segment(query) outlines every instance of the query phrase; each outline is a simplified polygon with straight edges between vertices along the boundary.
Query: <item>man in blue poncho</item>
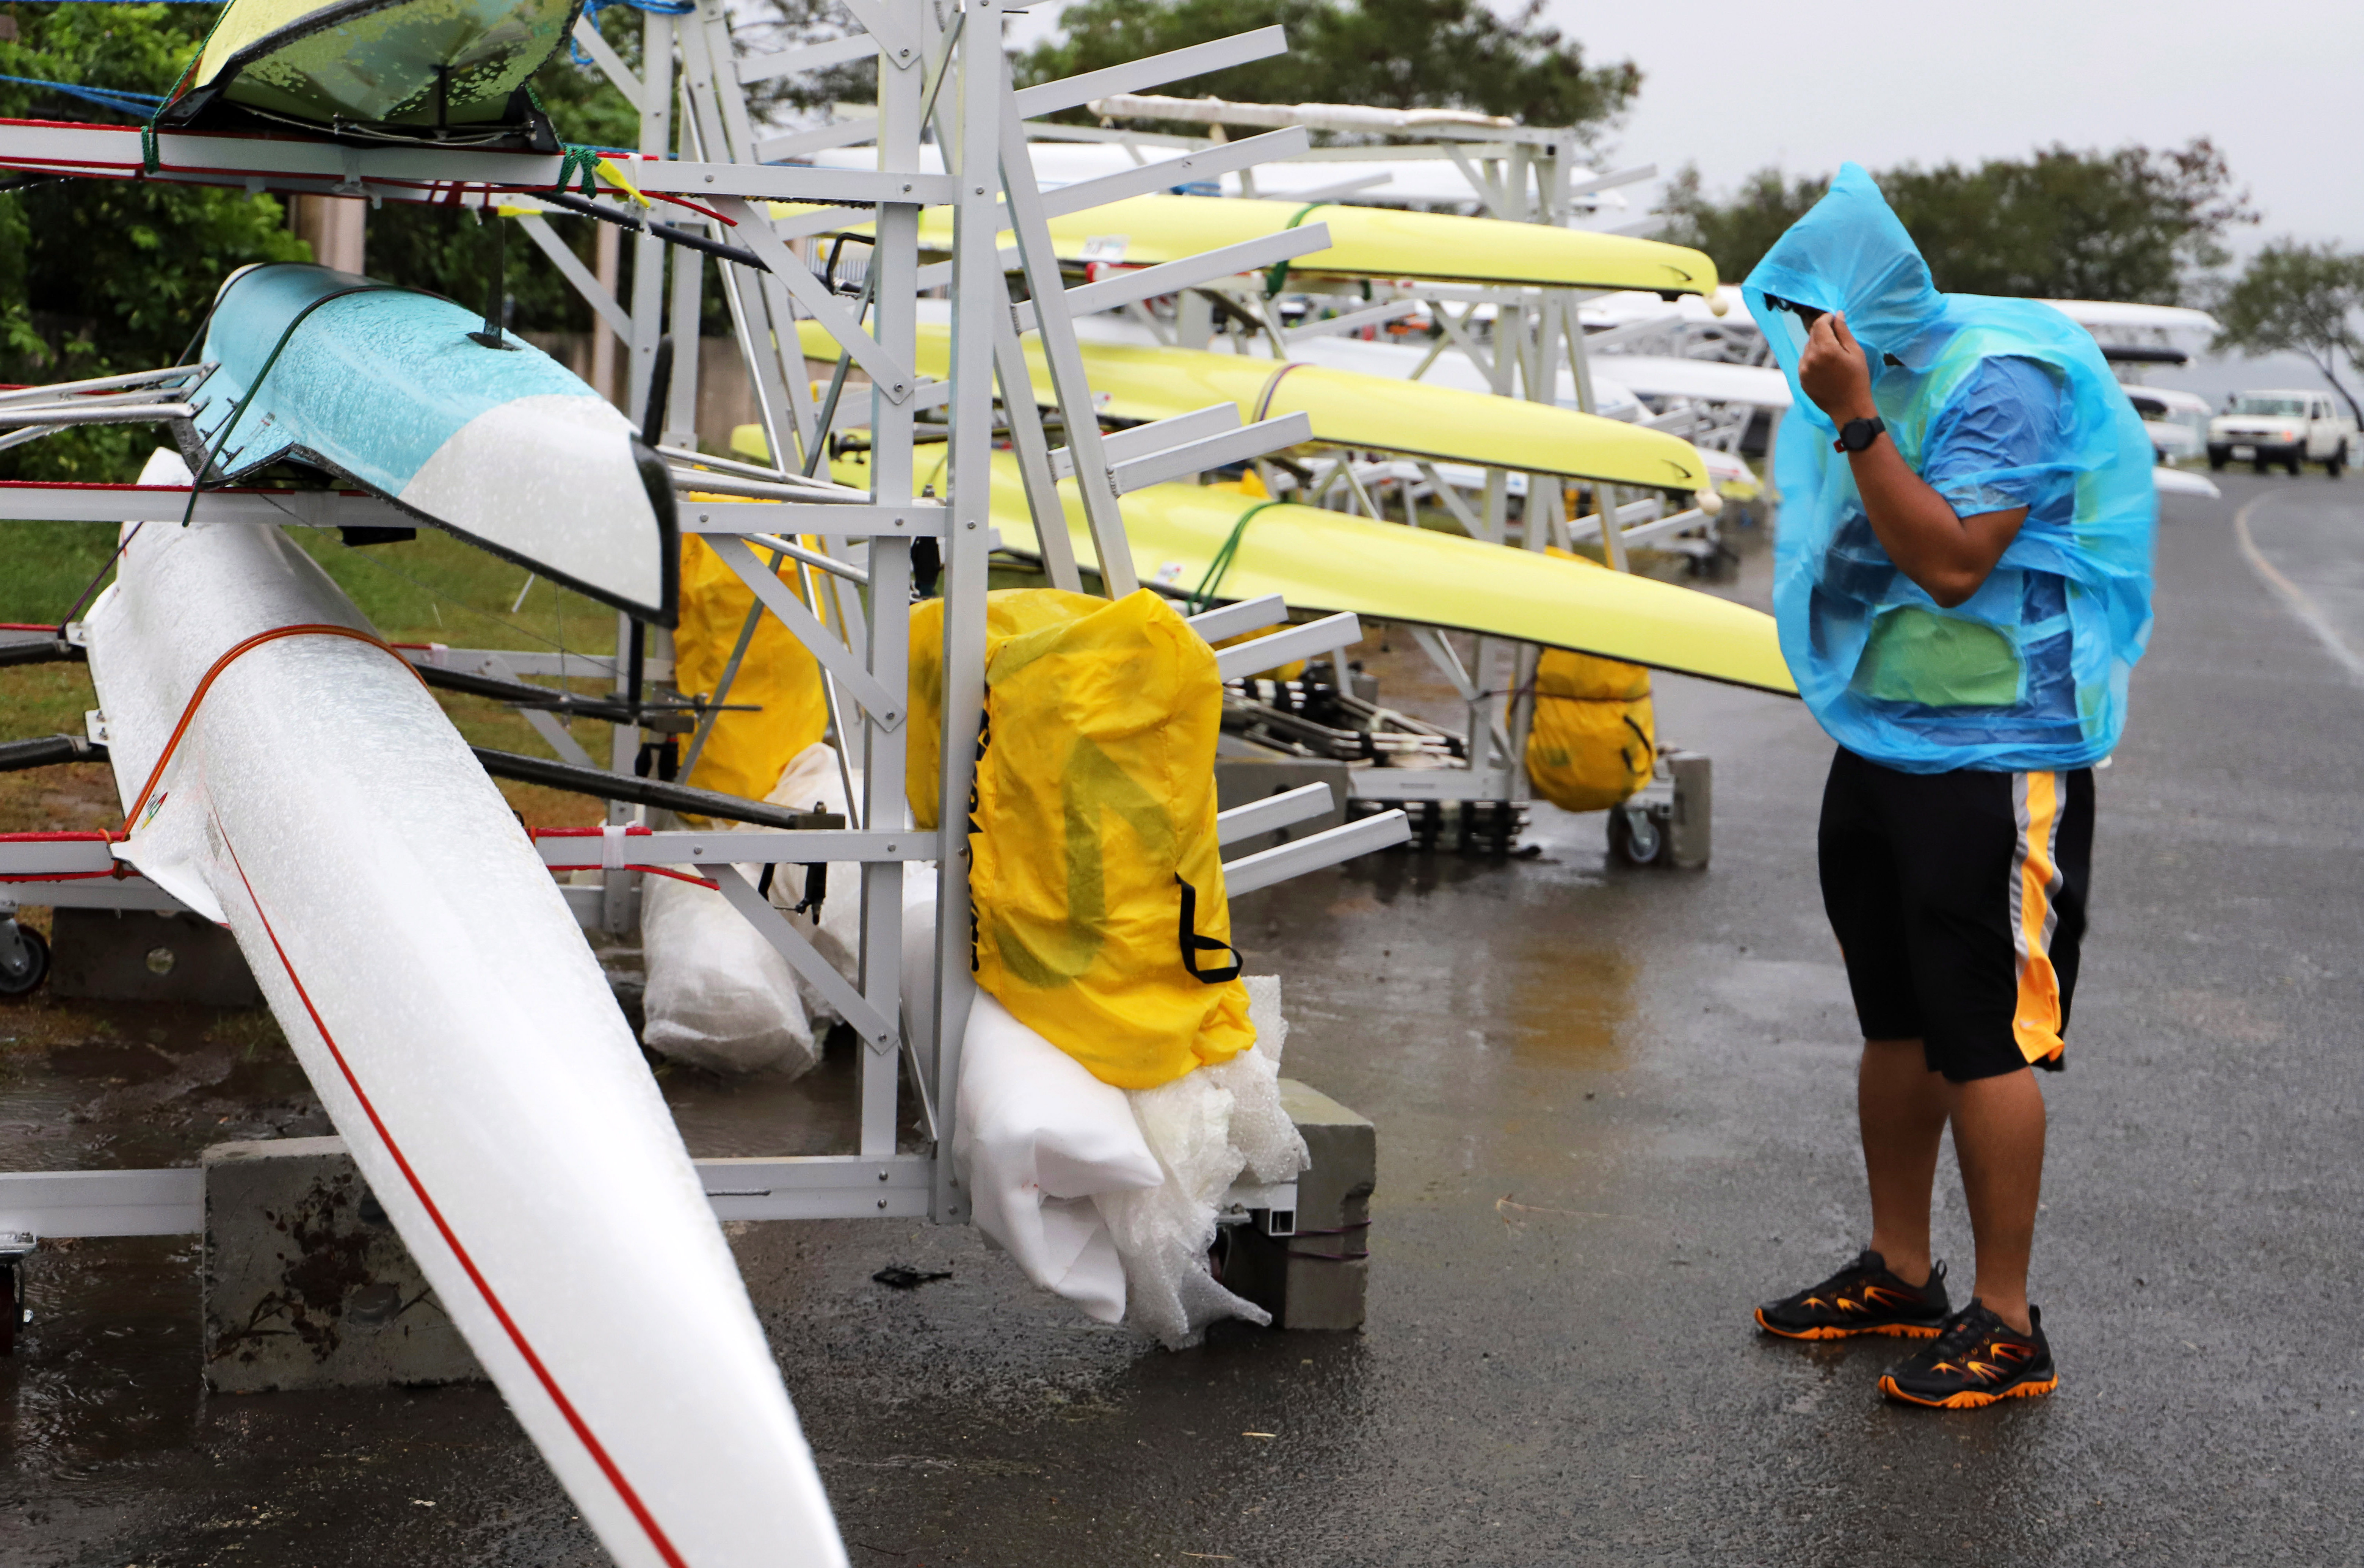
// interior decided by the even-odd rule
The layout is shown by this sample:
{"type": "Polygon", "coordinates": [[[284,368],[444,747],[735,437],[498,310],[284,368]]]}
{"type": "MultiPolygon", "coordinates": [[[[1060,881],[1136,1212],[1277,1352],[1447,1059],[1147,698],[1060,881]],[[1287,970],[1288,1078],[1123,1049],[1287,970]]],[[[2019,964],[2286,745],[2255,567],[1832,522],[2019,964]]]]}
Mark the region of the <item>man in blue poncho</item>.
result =
{"type": "Polygon", "coordinates": [[[1839,746],[1823,797],[1819,852],[1822,884],[1865,1039],[1857,1105],[1871,1198],[1871,1246],[1833,1277],[1756,1311],[1765,1331],[1807,1340],[1874,1333],[1932,1340],[1879,1380],[1891,1398],[1956,1409],[2051,1392],[2058,1373],[2027,1283],[2046,1122],[2034,1068],[2059,1071],[2083,929],[2093,815],[2092,765],[2109,755],[2123,728],[2128,674],[2147,641],[2156,500],[2144,428],[2091,338],[2049,306],[1937,293],[1924,261],[1868,175],[1852,163],[1750,274],[1743,292],[1798,395],[1776,458],[1783,501],[1776,554],[1776,612],[1785,655],[1809,708],[1839,746]],[[1976,1243],[1976,1280],[1968,1304],[1955,1310],[1930,1246],[1930,1203],[1941,1135],[1951,1122],[1976,1243]]]}

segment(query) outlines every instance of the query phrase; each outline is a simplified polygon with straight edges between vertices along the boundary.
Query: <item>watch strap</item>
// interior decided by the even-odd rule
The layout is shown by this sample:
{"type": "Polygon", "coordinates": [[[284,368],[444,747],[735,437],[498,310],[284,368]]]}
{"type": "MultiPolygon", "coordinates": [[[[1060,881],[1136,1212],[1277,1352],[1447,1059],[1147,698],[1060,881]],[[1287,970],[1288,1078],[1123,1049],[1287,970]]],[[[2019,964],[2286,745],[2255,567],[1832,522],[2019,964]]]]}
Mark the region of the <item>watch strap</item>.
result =
{"type": "Polygon", "coordinates": [[[1884,420],[1879,417],[1858,418],[1847,420],[1840,428],[1838,439],[1834,443],[1834,450],[1845,453],[1866,450],[1886,428],[1884,420]]]}

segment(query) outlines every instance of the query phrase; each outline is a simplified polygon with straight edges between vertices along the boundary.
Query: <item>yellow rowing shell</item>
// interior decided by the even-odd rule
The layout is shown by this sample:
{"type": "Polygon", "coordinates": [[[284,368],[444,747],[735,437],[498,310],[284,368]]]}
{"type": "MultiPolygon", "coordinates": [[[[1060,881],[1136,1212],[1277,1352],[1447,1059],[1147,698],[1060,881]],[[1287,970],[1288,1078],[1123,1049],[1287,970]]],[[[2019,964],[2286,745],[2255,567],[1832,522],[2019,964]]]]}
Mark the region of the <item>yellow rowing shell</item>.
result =
{"type": "MultiPolygon", "coordinates": [[[[1293,261],[1273,283],[1276,293],[1288,273],[1521,286],[1598,288],[1715,297],[1718,277],[1712,259],[1698,250],[1632,237],[1464,216],[1363,206],[1157,194],[1129,198],[1051,219],[1054,247],[1061,261],[1139,266],[1167,262],[1310,223],[1326,225],[1332,244],[1293,261]]],[[[921,215],[920,243],[947,251],[952,245],[952,209],[935,206],[921,215]]],[[[774,210],[786,215],[803,209],[785,205],[774,210]]],[[[868,226],[853,226],[844,232],[864,233],[868,226]]]]}
{"type": "MultiPolygon", "coordinates": [[[[1236,403],[1243,421],[1306,412],[1318,442],[1396,452],[1444,462],[1572,476],[1623,484],[1693,493],[1710,486],[1705,462],[1691,443],[1672,435],[1546,404],[1317,366],[1228,353],[1086,341],[1080,347],[1099,414],[1126,421],[1161,420],[1223,402],[1236,403]]],[[[949,328],[922,323],[917,340],[917,371],[932,378],[949,374],[949,328]]],[[[1039,337],[1026,339],[1030,376],[1037,398],[1049,404],[1054,393],[1039,337]]],[[[840,348],[819,323],[807,321],[799,328],[804,352],[814,359],[834,359],[840,348]]]]}
{"type": "MultiPolygon", "coordinates": [[[[1376,619],[1419,624],[1557,647],[1786,695],[1795,695],[1770,616],[1685,587],[1570,561],[1299,505],[1259,501],[1236,486],[1169,484],[1127,495],[1121,504],[1136,573],[1144,582],[1180,595],[1197,591],[1236,533],[1228,568],[1209,587],[1210,599],[1225,602],[1278,593],[1295,609],[1352,612],[1376,619]]],[[[1015,462],[1002,453],[994,459],[992,517],[1006,550],[1039,558],[1040,545],[1015,462]]],[[[1093,560],[1087,526],[1072,481],[1059,485],[1076,559],[1093,560]]],[[[857,453],[832,465],[842,483],[868,485],[866,457],[857,453]]]]}

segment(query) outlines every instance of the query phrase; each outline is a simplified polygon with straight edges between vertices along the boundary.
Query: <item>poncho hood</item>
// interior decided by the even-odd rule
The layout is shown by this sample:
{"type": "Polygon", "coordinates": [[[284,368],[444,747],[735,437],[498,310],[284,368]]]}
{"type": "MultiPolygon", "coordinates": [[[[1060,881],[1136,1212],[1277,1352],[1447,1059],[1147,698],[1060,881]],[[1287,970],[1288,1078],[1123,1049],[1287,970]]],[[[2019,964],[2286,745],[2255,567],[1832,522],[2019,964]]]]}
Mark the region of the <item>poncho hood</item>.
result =
{"type": "Polygon", "coordinates": [[[1793,380],[1805,325],[1796,315],[1767,306],[1767,295],[1825,311],[1842,311],[1854,336],[1880,359],[1890,356],[1914,370],[1925,370],[1943,340],[1946,297],[1935,289],[1928,266],[1871,177],[1861,166],[1845,163],[1826,195],[1781,237],[1743,283],[1745,299],[1793,380]]]}
{"type": "Polygon", "coordinates": [[[1775,543],[1774,602],[1785,656],[1809,709],[1839,744],[1882,764],[1912,772],[2075,768],[2107,756],[2124,727],[2129,672],[2147,644],[2156,499],[2147,434],[2091,335],[2043,303],[1938,292],[1928,267],[1868,173],[1849,162],[1823,198],[1782,236],[1742,284],[1745,298],[1790,384],[1795,401],[1778,435],[1773,464],[1782,500],[1775,543]],[[2038,498],[1987,581],[1968,601],[1943,609],[1890,562],[1868,521],[1847,459],[1832,451],[1832,422],[1797,384],[1806,324],[1773,299],[1845,315],[1849,330],[1869,353],[1874,399],[1900,455],[1920,473],[1961,398],[1976,395],[1986,362],[2003,358],[2039,367],[2058,395],[2034,450],[2013,466],[1951,475],[1967,494],[2001,484],[2038,498]]]}

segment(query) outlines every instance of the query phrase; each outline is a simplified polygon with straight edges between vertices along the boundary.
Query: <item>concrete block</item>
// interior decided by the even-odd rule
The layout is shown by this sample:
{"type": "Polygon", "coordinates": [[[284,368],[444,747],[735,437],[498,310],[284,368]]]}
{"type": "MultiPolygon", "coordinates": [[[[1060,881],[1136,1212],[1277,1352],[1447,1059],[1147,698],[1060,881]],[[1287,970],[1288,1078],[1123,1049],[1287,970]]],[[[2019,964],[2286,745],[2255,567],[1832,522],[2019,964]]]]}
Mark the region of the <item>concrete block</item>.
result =
{"type": "Polygon", "coordinates": [[[1307,1143],[1312,1165],[1299,1176],[1295,1236],[1269,1237],[1253,1224],[1230,1228],[1230,1251],[1222,1266],[1225,1286],[1273,1313],[1275,1326],[1289,1329],[1354,1329],[1365,1319],[1368,1263],[1368,1201],[1376,1184],[1376,1131],[1372,1122],[1300,1082],[1284,1077],[1280,1082],[1281,1101],[1307,1143]]]}
{"type": "Polygon", "coordinates": [[[264,1001],[231,934],[194,914],[61,907],[53,912],[50,989],[59,996],[112,1000],[163,1002],[212,1006],[261,1006],[264,1001]]]}
{"type": "Polygon", "coordinates": [[[1667,831],[1666,854],[1667,862],[1676,869],[1701,869],[1708,865],[1712,857],[1712,761],[1706,754],[1677,751],[1666,758],[1673,782],[1673,811],[1667,831]]]}
{"type": "Polygon", "coordinates": [[[481,1370],[361,1176],[340,1138],[310,1138],[218,1144],[204,1152],[203,1348],[205,1382],[210,1391],[223,1394],[334,1387],[433,1385],[482,1378],[481,1370]]]}
{"type": "Polygon", "coordinates": [[[1219,810],[1228,810],[1315,783],[1330,784],[1333,804],[1329,813],[1305,819],[1288,828],[1228,843],[1223,847],[1222,859],[1230,861],[1343,825],[1351,786],[1350,770],[1344,762],[1310,759],[1281,758],[1219,758],[1216,766],[1219,810]]]}

